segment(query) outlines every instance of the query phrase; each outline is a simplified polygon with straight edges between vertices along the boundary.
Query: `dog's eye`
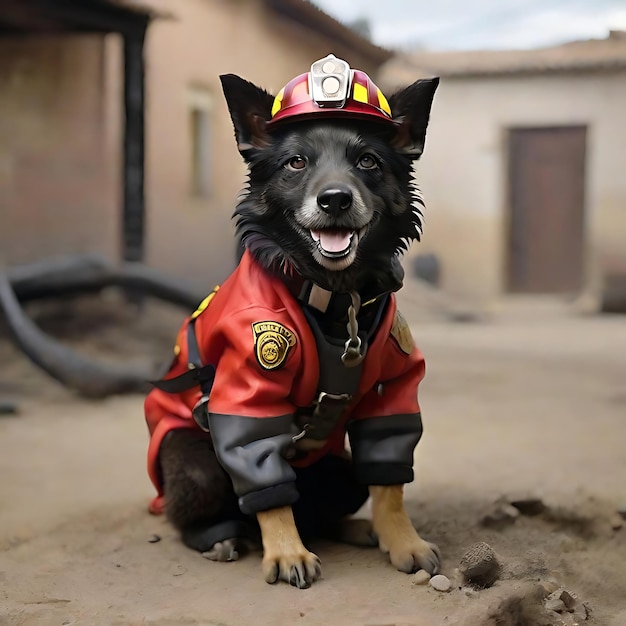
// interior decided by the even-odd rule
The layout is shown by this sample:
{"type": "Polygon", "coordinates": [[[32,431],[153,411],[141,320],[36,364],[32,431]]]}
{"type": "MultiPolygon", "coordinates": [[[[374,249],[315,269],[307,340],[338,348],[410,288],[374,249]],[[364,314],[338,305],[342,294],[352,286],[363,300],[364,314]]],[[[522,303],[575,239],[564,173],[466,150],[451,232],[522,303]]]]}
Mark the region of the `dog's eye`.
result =
{"type": "Polygon", "coordinates": [[[286,165],[287,169],[294,170],[303,170],[306,166],[306,160],[303,156],[298,155],[293,157],[288,161],[286,165]]]}
{"type": "Polygon", "coordinates": [[[368,170],[374,169],[378,167],[378,163],[376,159],[373,155],[369,154],[365,154],[360,157],[358,161],[357,166],[362,169],[370,169],[368,170]]]}

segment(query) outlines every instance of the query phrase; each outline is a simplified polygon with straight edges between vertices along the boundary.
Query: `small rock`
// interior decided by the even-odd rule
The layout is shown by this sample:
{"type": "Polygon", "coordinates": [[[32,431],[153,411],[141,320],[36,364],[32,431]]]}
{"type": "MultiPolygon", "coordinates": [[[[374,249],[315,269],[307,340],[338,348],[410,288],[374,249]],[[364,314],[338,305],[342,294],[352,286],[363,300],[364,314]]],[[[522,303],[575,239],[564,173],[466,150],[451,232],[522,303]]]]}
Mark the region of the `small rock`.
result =
{"type": "Polygon", "coordinates": [[[156,543],[160,541],[161,541],[161,537],[159,535],[155,534],[154,534],[150,536],[148,540],[149,543],[156,543]]]}
{"type": "Polygon", "coordinates": [[[459,571],[465,581],[475,586],[483,587],[490,587],[498,578],[501,570],[501,566],[494,551],[488,543],[480,542],[470,547],[463,556],[459,564],[459,571]]]}
{"type": "Polygon", "coordinates": [[[430,579],[429,583],[432,588],[438,591],[442,592],[446,592],[450,591],[451,587],[451,582],[446,576],[442,575],[436,575],[431,578],[430,579]]]}
{"type": "Polygon", "coordinates": [[[491,511],[484,515],[481,521],[481,526],[500,529],[513,524],[520,514],[519,510],[507,502],[499,499],[492,507],[491,511]]]}
{"type": "Polygon", "coordinates": [[[573,612],[579,603],[578,598],[573,594],[563,588],[559,588],[548,596],[545,601],[545,609],[560,612],[573,612]]]}
{"type": "Polygon", "coordinates": [[[565,589],[561,589],[560,592],[559,597],[569,611],[573,611],[575,607],[578,603],[578,598],[574,595],[569,592],[565,589]]]}
{"type": "Polygon", "coordinates": [[[550,594],[554,593],[558,588],[559,590],[559,585],[556,581],[552,580],[544,580],[540,582],[540,586],[543,588],[546,593],[546,594],[550,594]]]}
{"type": "Polygon", "coordinates": [[[582,602],[576,606],[572,612],[574,619],[578,622],[582,621],[586,621],[589,617],[591,610],[587,604],[582,602]]]}
{"type": "Polygon", "coordinates": [[[470,587],[468,587],[463,589],[464,594],[469,598],[473,599],[477,598],[481,595],[480,594],[477,590],[470,587]]]}
{"type": "Polygon", "coordinates": [[[561,626],[564,626],[564,622],[560,613],[546,609],[545,613],[545,617],[551,620],[549,623],[561,626]]]}
{"type": "Polygon", "coordinates": [[[431,575],[427,571],[423,570],[418,570],[411,578],[411,583],[414,585],[425,585],[431,580],[431,575]]]}
{"type": "Polygon", "coordinates": [[[540,498],[534,498],[530,497],[528,498],[518,499],[510,501],[510,505],[516,508],[522,515],[529,516],[535,516],[541,514],[546,510],[546,506],[540,498]]]}
{"type": "Polygon", "coordinates": [[[550,611],[554,611],[558,613],[566,612],[566,607],[562,600],[558,598],[552,598],[548,597],[545,602],[545,606],[546,610],[550,611]]]}

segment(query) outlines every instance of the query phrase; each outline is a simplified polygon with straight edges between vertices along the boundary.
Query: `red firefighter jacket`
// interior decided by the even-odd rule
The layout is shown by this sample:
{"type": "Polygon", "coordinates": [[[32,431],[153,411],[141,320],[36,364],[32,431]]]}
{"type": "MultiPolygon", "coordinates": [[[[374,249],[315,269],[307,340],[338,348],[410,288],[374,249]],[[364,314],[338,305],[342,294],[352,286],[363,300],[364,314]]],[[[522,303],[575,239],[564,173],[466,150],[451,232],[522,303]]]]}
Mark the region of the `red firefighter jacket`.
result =
{"type": "MultiPolygon", "coordinates": [[[[357,388],[331,433],[320,448],[288,460],[285,452],[293,443],[292,436],[301,429],[294,425],[294,415],[300,410],[313,404],[319,393],[318,385],[320,366],[316,341],[302,304],[290,291],[285,282],[265,270],[246,252],[233,274],[206,298],[195,313],[182,324],[174,349],[175,357],[167,378],[172,378],[188,370],[189,359],[187,337],[189,325],[193,325],[202,363],[215,366],[215,376],[208,405],[210,431],[218,458],[231,477],[242,511],[248,513],[293,503],[298,498],[292,466],[310,465],[326,454],[342,454],[347,431],[358,478],[367,484],[396,484],[413,480],[413,452],[422,432],[417,390],[425,370],[423,356],[414,344],[406,323],[396,308],[395,295],[389,295],[368,347],[357,388]]],[[[163,489],[158,458],[164,436],[173,429],[184,428],[200,429],[192,417],[192,409],[201,396],[200,388],[196,387],[180,393],[167,393],[159,389],[151,390],[145,401],[145,414],[151,438],[148,453],[148,473],[159,495],[151,502],[151,511],[157,513],[163,510],[163,489]]]]}

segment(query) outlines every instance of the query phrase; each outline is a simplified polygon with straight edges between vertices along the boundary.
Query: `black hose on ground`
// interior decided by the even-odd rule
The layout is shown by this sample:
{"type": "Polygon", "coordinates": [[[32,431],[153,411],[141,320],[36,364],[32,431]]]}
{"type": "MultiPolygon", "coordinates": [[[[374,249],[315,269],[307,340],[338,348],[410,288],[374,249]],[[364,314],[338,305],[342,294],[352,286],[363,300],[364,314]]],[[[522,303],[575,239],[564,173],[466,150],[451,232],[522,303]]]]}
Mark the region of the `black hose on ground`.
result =
{"type": "Polygon", "coordinates": [[[97,292],[109,286],[118,286],[130,292],[139,292],[191,310],[195,308],[205,295],[178,278],[167,276],[156,270],[139,263],[126,263],[118,267],[109,264],[99,256],[91,255],[78,255],[76,256],[55,258],[10,268],[7,273],[9,281],[18,300],[22,303],[37,299],[68,296],[84,293],[97,292]]]}
{"type": "Polygon", "coordinates": [[[117,269],[96,256],[85,255],[48,260],[13,268],[7,273],[0,272],[0,309],[4,314],[15,342],[31,361],[53,378],[85,397],[100,398],[111,395],[136,392],[145,392],[149,387],[149,382],[156,374],[139,367],[98,363],[78,353],[41,330],[26,314],[19,302],[42,298],[65,296],[88,292],[96,292],[108,286],[117,286],[134,293],[138,292],[164,300],[192,311],[202,299],[203,295],[176,279],[164,276],[155,270],[138,263],[127,263],[117,269]]]}
{"type": "Polygon", "coordinates": [[[109,395],[141,391],[147,389],[147,382],[151,377],[151,373],[139,368],[123,365],[112,365],[97,363],[81,355],[45,333],[24,313],[5,274],[0,274],[0,308],[3,312],[12,335],[17,344],[30,360],[59,382],[84,396],[92,398],[101,398],[109,395]]]}

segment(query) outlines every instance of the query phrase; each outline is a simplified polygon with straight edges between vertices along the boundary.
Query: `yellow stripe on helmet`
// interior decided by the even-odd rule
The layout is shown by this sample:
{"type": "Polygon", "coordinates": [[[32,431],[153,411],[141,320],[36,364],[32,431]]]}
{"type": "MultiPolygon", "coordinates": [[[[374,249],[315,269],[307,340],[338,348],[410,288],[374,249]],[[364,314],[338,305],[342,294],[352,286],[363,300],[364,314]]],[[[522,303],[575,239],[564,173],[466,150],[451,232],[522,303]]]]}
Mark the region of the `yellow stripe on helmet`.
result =
{"type": "Polygon", "coordinates": [[[367,87],[355,82],[354,84],[353,97],[355,101],[367,104],[368,102],[368,92],[367,87]]]}
{"type": "Polygon", "coordinates": [[[271,116],[274,117],[278,111],[280,111],[282,105],[282,101],[284,94],[284,88],[282,88],[275,97],[271,112],[271,116]]]}
{"type": "Polygon", "coordinates": [[[380,89],[378,89],[378,95],[379,105],[380,109],[386,113],[390,116],[392,115],[391,111],[390,106],[386,98],[380,89]]]}

